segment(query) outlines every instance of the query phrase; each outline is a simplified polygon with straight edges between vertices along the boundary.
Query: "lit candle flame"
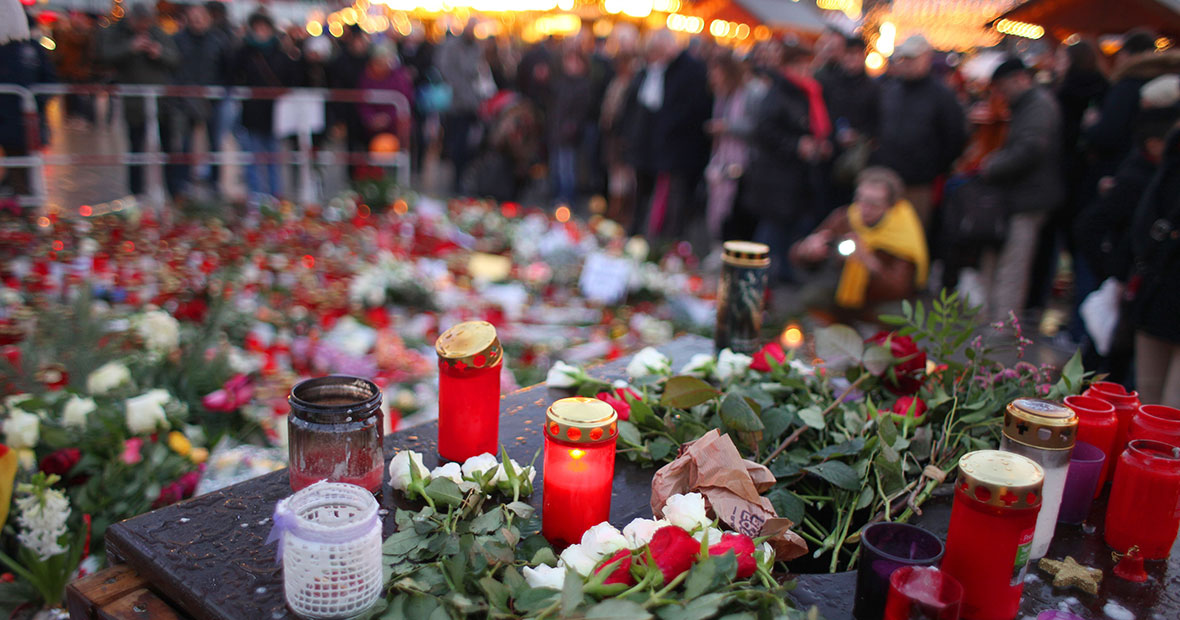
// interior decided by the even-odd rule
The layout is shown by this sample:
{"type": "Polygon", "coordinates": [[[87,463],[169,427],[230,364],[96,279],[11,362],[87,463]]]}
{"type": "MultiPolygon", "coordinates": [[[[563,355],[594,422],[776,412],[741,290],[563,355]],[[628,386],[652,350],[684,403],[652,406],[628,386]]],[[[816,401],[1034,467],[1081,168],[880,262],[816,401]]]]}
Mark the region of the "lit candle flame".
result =
{"type": "Polygon", "coordinates": [[[575,460],[582,458],[586,454],[584,450],[578,449],[573,449],[569,451],[570,456],[575,460]]]}
{"type": "Polygon", "coordinates": [[[785,328],[780,338],[780,342],[783,347],[791,349],[797,348],[803,344],[804,337],[801,328],[796,324],[792,323],[785,328]]]}

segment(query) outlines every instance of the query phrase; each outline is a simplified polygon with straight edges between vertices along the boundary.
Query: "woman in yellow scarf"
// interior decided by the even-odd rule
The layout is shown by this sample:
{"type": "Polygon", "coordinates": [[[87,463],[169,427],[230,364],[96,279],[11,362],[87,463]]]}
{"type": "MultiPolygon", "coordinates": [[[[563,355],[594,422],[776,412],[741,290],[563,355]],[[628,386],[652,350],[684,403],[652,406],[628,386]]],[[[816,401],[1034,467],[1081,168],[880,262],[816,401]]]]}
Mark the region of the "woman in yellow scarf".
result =
{"type": "Polygon", "coordinates": [[[833,212],[813,233],[796,244],[791,251],[791,261],[813,267],[834,260],[841,264],[834,294],[828,285],[828,305],[833,303],[840,310],[857,312],[870,309],[878,304],[912,297],[926,283],[929,266],[928,250],[921,222],[911,204],[901,197],[905,187],[897,174],[887,168],[871,167],[859,174],[854,204],[833,212]]]}

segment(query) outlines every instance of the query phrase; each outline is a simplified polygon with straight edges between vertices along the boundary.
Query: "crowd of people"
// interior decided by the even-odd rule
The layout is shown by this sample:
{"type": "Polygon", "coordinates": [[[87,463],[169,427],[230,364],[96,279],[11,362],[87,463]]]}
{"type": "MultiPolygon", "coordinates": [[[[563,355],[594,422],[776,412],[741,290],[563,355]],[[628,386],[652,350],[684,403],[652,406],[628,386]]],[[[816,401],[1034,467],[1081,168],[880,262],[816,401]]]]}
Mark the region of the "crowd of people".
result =
{"type": "MultiPolygon", "coordinates": [[[[83,14],[57,22],[51,67],[36,46],[18,39],[0,46],[0,82],[31,83],[52,79],[83,83],[228,85],[396,90],[412,103],[410,153],[417,169],[435,152],[452,165],[454,193],[516,200],[527,195],[580,212],[600,211],[653,242],[689,240],[702,255],[726,239],[753,239],[771,246],[777,280],[799,284],[813,312],[837,319],[870,319],[882,308],[939,287],[957,288],[973,298],[992,321],[1047,307],[1061,255],[1070,256],[1075,313],[1063,336],[1086,344],[1094,362],[1123,382],[1135,371],[1144,401],[1180,404],[1180,246],[1175,186],[1180,185],[1180,139],[1168,137],[1180,114],[1180,56],[1160,50],[1159,37],[1145,29],[1128,32],[1110,57],[1085,38],[1034,54],[1000,54],[984,74],[969,75],[959,55],[938,52],[919,34],[898,45],[883,76],[866,74],[866,41],[832,29],[813,42],[782,34],[739,52],[701,37],[686,41],[663,29],[644,34],[620,24],[609,37],[552,38],[528,45],[501,37],[478,38],[475,20],[433,42],[418,27],[408,36],[346,28],[340,37],[309,36],[303,26],[280,27],[264,12],[252,14],[241,27],[230,23],[220,2],[187,7],[174,34],[167,34],[146,5],[132,5],[125,18],[101,29],[83,14]]],[[[163,151],[190,152],[195,132],[204,132],[209,150],[218,150],[229,134],[247,152],[270,153],[284,149],[275,130],[273,100],[247,100],[239,106],[203,99],[175,99],[160,108],[163,151]]],[[[380,105],[330,102],[316,143],[340,138],[350,151],[369,151],[377,138],[398,132],[397,109],[380,105]]],[[[250,191],[277,196],[284,194],[277,164],[257,163],[245,169],[250,191]]],[[[166,175],[170,192],[180,197],[191,183],[215,182],[217,171],[170,164],[166,175]]],[[[131,150],[142,151],[146,121],[141,104],[127,97],[122,108],[131,150]]],[[[21,153],[20,137],[2,112],[0,140],[7,153],[21,153]]],[[[86,96],[66,97],[66,112],[87,120],[95,113],[86,96]]],[[[129,168],[131,192],[143,191],[140,167],[129,168]]]]}

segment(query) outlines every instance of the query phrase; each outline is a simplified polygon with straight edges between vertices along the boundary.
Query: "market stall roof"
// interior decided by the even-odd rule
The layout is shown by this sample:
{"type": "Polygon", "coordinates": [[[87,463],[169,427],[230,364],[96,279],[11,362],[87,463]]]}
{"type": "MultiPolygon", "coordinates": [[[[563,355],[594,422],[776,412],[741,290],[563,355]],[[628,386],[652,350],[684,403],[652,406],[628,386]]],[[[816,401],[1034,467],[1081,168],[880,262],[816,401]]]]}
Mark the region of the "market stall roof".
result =
{"type": "Polygon", "coordinates": [[[989,25],[1003,19],[1032,23],[1043,27],[1056,38],[1060,40],[1074,33],[1099,35],[1121,33],[1136,27],[1148,27],[1163,34],[1174,36],[1180,35],[1180,0],[1120,0],[1117,4],[1106,0],[1029,0],[996,17],[989,25]]]}
{"type": "Polygon", "coordinates": [[[819,33],[829,26],[814,6],[803,2],[783,0],[734,0],[735,4],[739,5],[766,26],[774,28],[784,28],[819,33]]]}

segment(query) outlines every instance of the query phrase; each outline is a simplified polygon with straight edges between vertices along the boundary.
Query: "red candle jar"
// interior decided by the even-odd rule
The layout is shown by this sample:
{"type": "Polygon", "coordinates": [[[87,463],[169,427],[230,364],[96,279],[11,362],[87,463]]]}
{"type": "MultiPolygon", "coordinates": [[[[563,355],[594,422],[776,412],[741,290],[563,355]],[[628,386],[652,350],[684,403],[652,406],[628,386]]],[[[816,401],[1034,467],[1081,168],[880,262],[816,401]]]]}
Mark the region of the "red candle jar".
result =
{"type": "Polygon", "coordinates": [[[542,533],[551,544],[561,547],[580,542],[583,532],[609,518],[617,433],[617,414],[609,404],[593,398],[573,397],[555,401],[547,411],[544,435],[542,533]]]}
{"type": "Polygon", "coordinates": [[[381,488],[384,461],[382,449],[383,421],[380,407],[383,394],[372,381],[350,376],[328,376],[305,380],[295,385],[289,397],[290,414],[288,418],[289,473],[292,490],[297,491],[321,480],[354,484],[372,492],[381,488]]]}
{"type": "Polygon", "coordinates": [[[1130,442],[1118,461],[1107,509],[1104,537],[1106,542],[1118,552],[1125,553],[1133,546],[1138,546],[1141,556],[1148,560],[1167,560],[1180,527],[1180,447],[1153,440],[1139,439],[1130,442]]]}
{"type": "Polygon", "coordinates": [[[1128,434],[1131,422],[1140,405],[1138,393],[1134,391],[1128,392],[1124,386],[1111,382],[1100,381],[1092,383],[1083,395],[1107,401],[1114,406],[1118,422],[1113,455],[1118,455],[1122,453],[1128,440],[1128,434]]]}
{"type": "Polygon", "coordinates": [[[439,369],[438,420],[438,450],[443,459],[459,462],[484,453],[496,454],[498,450],[498,437],[500,394],[500,377],[503,358],[503,351],[492,324],[482,321],[471,321],[455,325],[443,333],[436,342],[439,369]]]}
{"type": "Polygon", "coordinates": [[[962,617],[976,620],[1010,620],[1017,615],[1040,506],[1044,472],[1040,465],[1028,458],[1017,454],[992,450],[981,450],[964,455],[959,462],[959,475],[955,485],[955,492],[942,569],[960,582],[964,589],[962,617]]]}
{"type": "Polygon", "coordinates": [[[1132,421],[1128,439],[1150,439],[1176,446],[1180,446],[1180,409],[1161,405],[1142,405],[1132,421]]]}
{"type": "Polygon", "coordinates": [[[1114,449],[1118,425],[1118,419],[1113,405],[1106,401],[1089,396],[1079,396],[1075,395],[1064,398],[1064,404],[1074,410],[1078,417],[1077,441],[1088,443],[1102,450],[1106,456],[1095,492],[1095,498],[1101,493],[1118,456],[1114,449]]]}

